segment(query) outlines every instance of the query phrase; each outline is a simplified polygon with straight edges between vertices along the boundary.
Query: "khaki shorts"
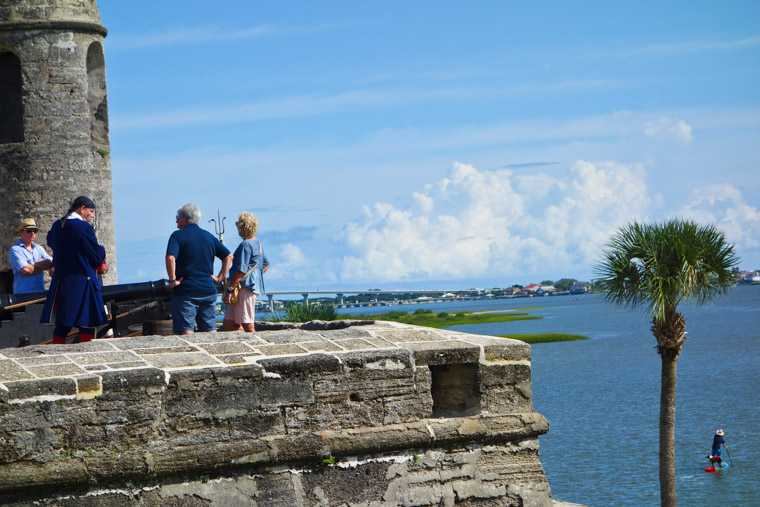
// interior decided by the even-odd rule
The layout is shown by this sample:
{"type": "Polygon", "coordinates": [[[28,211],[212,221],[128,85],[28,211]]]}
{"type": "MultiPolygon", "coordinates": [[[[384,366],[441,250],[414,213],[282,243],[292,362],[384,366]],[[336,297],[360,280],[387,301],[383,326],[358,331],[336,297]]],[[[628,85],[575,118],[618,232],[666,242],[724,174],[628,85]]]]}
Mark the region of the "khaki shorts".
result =
{"type": "Polygon", "coordinates": [[[231,305],[227,305],[227,309],[224,316],[224,320],[234,321],[236,325],[247,324],[253,324],[255,317],[255,306],[257,295],[248,288],[241,288],[239,292],[238,303],[231,305]]]}

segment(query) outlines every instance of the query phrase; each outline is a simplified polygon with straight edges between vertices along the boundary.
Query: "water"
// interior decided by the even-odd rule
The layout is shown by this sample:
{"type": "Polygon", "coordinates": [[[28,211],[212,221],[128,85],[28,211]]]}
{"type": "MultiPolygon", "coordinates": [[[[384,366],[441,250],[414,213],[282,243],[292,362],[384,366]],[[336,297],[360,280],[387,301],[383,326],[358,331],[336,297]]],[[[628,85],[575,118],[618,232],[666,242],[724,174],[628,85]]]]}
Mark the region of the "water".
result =
{"type": "MultiPolygon", "coordinates": [[[[658,424],[661,363],[649,327],[649,319],[642,312],[617,309],[596,295],[462,302],[340,310],[348,314],[429,308],[436,312],[474,311],[538,307],[528,313],[545,317],[538,320],[458,326],[451,329],[478,334],[505,335],[512,333],[562,332],[589,336],[590,340],[533,345],[532,358],[534,408],[549,420],[550,432],[540,438],[541,455],[554,498],[595,506],[659,505],[658,450],[658,424]]],[[[676,453],[677,495],[680,506],[711,505],[733,506],[760,505],[760,398],[757,387],[760,382],[760,286],[739,286],[728,296],[705,308],[682,303],[680,309],[687,318],[688,337],[678,364],[676,424],[676,453]],[[714,432],[723,428],[734,466],[710,475],[704,471],[714,432]]]]}

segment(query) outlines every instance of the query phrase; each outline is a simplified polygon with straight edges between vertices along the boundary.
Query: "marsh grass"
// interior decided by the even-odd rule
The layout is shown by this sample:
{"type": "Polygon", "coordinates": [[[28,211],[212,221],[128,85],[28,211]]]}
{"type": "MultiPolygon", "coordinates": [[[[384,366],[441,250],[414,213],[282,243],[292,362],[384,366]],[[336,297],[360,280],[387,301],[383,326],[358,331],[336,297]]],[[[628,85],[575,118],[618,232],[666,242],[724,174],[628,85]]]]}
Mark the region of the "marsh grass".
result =
{"type": "Polygon", "coordinates": [[[531,344],[570,341],[584,340],[589,339],[587,336],[573,334],[553,333],[548,333],[544,334],[522,334],[500,335],[499,337],[519,340],[531,344]]]}
{"type": "Polygon", "coordinates": [[[307,322],[315,320],[330,321],[336,320],[338,316],[336,309],[332,304],[326,304],[312,303],[300,304],[296,302],[290,302],[286,304],[286,309],[284,314],[277,313],[271,314],[266,319],[271,322],[307,322]]]}
{"type": "Polygon", "coordinates": [[[539,316],[535,316],[522,312],[477,313],[469,312],[458,312],[454,314],[443,312],[435,314],[430,310],[417,309],[412,315],[407,312],[397,311],[371,315],[354,315],[349,318],[353,320],[379,320],[394,321],[414,325],[436,328],[442,328],[460,325],[478,324],[496,322],[507,322],[511,321],[543,319],[539,316]]]}

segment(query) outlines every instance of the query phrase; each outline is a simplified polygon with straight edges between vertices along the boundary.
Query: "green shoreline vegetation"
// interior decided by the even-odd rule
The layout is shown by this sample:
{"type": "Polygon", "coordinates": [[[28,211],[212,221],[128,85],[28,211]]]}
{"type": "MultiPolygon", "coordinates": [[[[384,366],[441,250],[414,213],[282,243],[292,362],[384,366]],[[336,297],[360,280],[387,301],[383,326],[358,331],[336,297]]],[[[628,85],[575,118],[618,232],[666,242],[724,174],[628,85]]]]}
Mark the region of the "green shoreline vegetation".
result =
{"type": "MultiPolygon", "coordinates": [[[[358,315],[352,316],[353,319],[366,320],[389,320],[427,327],[438,328],[447,328],[452,326],[499,322],[507,322],[521,320],[538,320],[544,317],[527,314],[529,313],[509,310],[493,312],[458,312],[452,315],[445,312],[434,314],[432,310],[418,309],[412,315],[407,312],[396,311],[374,315],[358,315]]],[[[582,335],[558,333],[546,333],[544,334],[525,334],[501,335],[497,337],[514,339],[531,344],[570,341],[585,340],[589,338],[582,335]]],[[[521,310],[538,309],[536,308],[519,308],[521,310]]]]}
{"type": "MultiPolygon", "coordinates": [[[[529,314],[523,311],[505,310],[486,312],[480,312],[462,311],[451,314],[446,312],[434,313],[429,309],[418,309],[413,313],[402,311],[394,311],[378,314],[360,314],[348,316],[351,320],[371,320],[392,321],[425,327],[438,328],[448,328],[454,326],[523,320],[538,320],[544,317],[529,314]]],[[[277,314],[269,316],[268,320],[278,322],[282,321],[299,322],[306,322],[312,320],[335,320],[341,317],[336,311],[333,305],[307,303],[306,305],[290,302],[287,306],[285,315],[277,314]]],[[[548,334],[526,334],[500,335],[499,337],[519,340],[530,344],[582,340],[589,339],[585,336],[572,334],[552,333],[548,334]]],[[[521,308],[517,310],[532,310],[538,308],[521,308]]]]}
{"type": "Polygon", "coordinates": [[[547,333],[543,334],[523,334],[503,335],[499,335],[499,337],[513,339],[525,342],[530,344],[543,343],[585,340],[590,339],[586,336],[573,334],[555,333],[547,333]]]}
{"type": "Polygon", "coordinates": [[[418,309],[412,314],[401,311],[395,311],[379,314],[369,315],[363,314],[350,316],[351,320],[379,320],[394,321],[408,324],[434,328],[443,328],[460,325],[478,324],[496,322],[506,322],[518,320],[526,320],[543,319],[539,316],[535,316],[522,312],[481,312],[477,313],[464,311],[451,314],[444,312],[435,314],[432,310],[418,309]]]}

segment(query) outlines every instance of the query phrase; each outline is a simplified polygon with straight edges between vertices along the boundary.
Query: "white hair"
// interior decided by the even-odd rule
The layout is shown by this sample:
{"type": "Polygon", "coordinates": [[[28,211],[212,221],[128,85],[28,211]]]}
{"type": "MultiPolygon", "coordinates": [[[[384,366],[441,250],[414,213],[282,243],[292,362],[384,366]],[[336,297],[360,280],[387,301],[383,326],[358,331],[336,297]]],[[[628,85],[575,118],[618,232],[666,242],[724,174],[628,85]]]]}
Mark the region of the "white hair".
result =
{"type": "Polygon", "coordinates": [[[179,208],[176,214],[181,217],[186,217],[190,223],[196,224],[200,222],[201,217],[201,213],[200,209],[196,205],[192,203],[188,203],[179,208]]]}

